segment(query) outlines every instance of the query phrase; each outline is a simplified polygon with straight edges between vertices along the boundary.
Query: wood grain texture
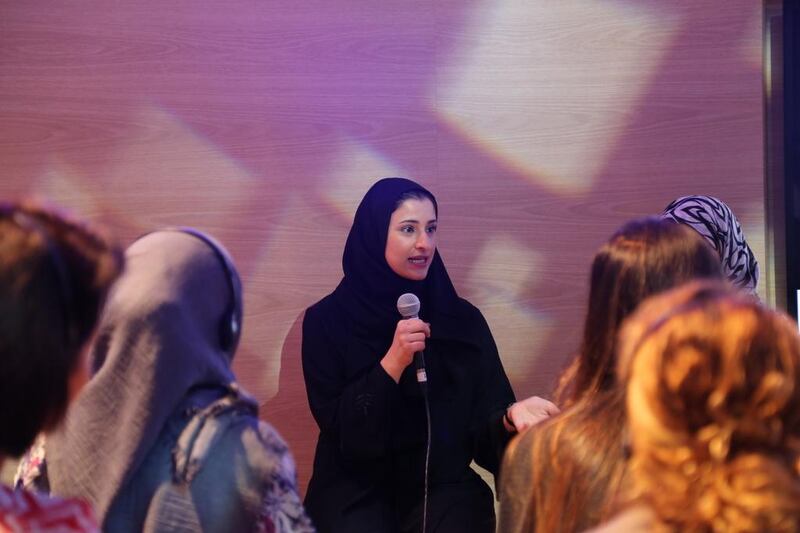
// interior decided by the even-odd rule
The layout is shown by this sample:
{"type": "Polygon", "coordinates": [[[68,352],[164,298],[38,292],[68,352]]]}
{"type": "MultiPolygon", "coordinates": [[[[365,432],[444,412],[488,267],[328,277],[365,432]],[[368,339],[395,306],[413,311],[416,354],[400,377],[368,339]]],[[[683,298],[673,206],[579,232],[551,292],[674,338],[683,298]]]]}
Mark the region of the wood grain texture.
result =
{"type": "Polygon", "coordinates": [[[761,66],[752,62],[762,51],[752,27],[760,24],[760,12],[750,0],[600,1],[436,0],[245,1],[80,2],[0,2],[0,197],[40,194],[110,227],[124,243],[161,224],[193,225],[212,232],[230,247],[247,285],[245,333],[234,367],[242,381],[263,403],[263,416],[277,426],[294,450],[303,487],[309,477],[317,429],[308,411],[299,360],[302,310],[332,290],[341,275],[341,252],[357,201],[376,176],[415,176],[436,194],[441,206],[441,251],[458,290],[485,311],[517,395],[547,394],[564,363],[579,345],[590,261],[595,250],[624,220],[661,211],[673,197],[696,192],[724,198],[739,216],[761,263],[764,259],[764,173],[761,66]]]}

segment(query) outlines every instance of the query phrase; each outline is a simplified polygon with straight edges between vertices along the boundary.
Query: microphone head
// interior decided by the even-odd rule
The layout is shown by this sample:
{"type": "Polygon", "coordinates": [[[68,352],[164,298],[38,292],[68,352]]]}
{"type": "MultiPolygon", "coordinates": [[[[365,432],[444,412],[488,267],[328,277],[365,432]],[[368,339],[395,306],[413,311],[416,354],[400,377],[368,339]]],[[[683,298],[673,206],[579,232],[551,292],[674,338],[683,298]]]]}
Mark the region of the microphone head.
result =
{"type": "Polygon", "coordinates": [[[405,293],[398,298],[397,305],[397,310],[404,319],[418,317],[421,304],[419,299],[414,293],[405,293]]]}

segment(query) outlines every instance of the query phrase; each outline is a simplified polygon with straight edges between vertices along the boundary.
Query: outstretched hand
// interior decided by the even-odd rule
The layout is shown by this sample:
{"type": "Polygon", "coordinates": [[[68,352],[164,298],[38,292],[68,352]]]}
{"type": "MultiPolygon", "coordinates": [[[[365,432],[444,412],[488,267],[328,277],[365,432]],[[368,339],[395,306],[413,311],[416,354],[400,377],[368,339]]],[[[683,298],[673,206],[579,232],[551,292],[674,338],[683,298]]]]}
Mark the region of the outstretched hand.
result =
{"type": "Polygon", "coordinates": [[[504,418],[504,423],[510,432],[516,431],[520,433],[560,413],[559,408],[551,402],[543,398],[537,396],[533,396],[517,402],[513,404],[507,409],[506,414],[507,422],[504,418]]]}

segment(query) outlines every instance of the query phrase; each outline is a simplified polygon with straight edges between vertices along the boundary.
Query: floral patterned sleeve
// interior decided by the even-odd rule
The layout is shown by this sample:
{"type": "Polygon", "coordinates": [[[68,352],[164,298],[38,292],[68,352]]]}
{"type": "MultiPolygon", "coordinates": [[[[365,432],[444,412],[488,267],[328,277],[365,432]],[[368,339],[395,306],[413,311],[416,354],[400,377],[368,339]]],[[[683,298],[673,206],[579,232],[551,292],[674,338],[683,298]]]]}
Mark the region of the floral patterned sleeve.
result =
{"type": "Polygon", "coordinates": [[[38,493],[49,494],[50,490],[45,458],[45,437],[41,434],[22,458],[18,466],[14,479],[14,486],[38,493]]]}
{"type": "Polygon", "coordinates": [[[264,496],[262,507],[262,521],[259,530],[266,533],[310,533],[316,531],[307,515],[300,499],[297,487],[297,480],[295,464],[287,445],[275,430],[262,420],[259,424],[260,438],[269,453],[275,458],[274,467],[270,475],[267,492],[264,496]]]}
{"type": "MultiPolygon", "coordinates": [[[[258,423],[258,440],[270,459],[271,468],[265,482],[266,490],[262,500],[261,515],[258,531],[266,533],[313,533],[315,529],[306,513],[299,496],[295,464],[287,445],[276,431],[264,421],[258,423]]],[[[40,437],[22,458],[17,470],[14,482],[16,487],[42,493],[49,493],[49,486],[46,469],[44,437],[40,437]]]]}

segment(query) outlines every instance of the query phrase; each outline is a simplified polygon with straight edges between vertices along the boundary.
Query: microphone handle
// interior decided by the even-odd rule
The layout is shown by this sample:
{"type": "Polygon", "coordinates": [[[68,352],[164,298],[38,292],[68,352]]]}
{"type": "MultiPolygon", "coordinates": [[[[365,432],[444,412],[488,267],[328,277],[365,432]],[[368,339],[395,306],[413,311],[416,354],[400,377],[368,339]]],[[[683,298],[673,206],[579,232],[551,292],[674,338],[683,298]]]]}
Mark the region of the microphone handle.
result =
{"type": "Polygon", "coordinates": [[[427,377],[425,368],[424,351],[420,351],[414,353],[414,361],[416,369],[416,376],[417,380],[420,384],[427,383],[427,377]]]}

